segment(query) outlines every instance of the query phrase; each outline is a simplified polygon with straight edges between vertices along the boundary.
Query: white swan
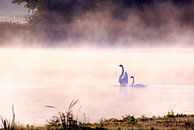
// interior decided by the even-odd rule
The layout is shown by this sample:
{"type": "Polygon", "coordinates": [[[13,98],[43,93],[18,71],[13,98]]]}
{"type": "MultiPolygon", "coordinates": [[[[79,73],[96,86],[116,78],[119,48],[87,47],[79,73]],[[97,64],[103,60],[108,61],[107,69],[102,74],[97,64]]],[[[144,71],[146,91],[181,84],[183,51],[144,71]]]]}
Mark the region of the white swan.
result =
{"type": "Polygon", "coordinates": [[[133,80],[131,86],[134,87],[145,87],[145,85],[141,84],[133,84],[135,83],[134,78],[134,76],[131,76],[132,80],[133,80]]]}
{"type": "Polygon", "coordinates": [[[121,75],[119,77],[119,82],[121,87],[127,86],[128,84],[128,76],[127,72],[124,71],[124,69],[123,65],[119,65],[122,69],[121,75]]]}

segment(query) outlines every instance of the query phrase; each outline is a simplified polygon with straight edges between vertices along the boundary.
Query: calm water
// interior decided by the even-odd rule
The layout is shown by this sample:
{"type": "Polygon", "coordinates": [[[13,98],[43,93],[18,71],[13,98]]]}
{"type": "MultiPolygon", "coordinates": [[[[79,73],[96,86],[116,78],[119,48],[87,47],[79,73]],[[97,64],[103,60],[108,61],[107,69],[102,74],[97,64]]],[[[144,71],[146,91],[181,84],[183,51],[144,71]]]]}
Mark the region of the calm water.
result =
{"type": "Polygon", "coordinates": [[[153,49],[148,51],[143,49],[139,50],[85,50],[73,49],[69,50],[65,49],[48,50],[34,49],[1,49],[0,60],[0,93],[0,112],[3,117],[11,118],[11,106],[14,105],[16,117],[16,120],[21,123],[40,124],[46,123],[48,119],[57,114],[57,111],[62,111],[67,110],[68,106],[73,99],[80,99],[74,109],[74,112],[78,119],[84,121],[84,114],[89,122],[98,121],[102,118],[114,117],[119,118],[126,114],[131,114],[136,116],[147,115],[145,116],[159,115],[163,115],[172,110],[179,113],[194,113],[194,94],[193,96],[194,88],[194,67],[194,50],[158,49],[153,49]],[[135,82],[148,85],[144,88],[122,88],[118,86],[118,77],[121,71],[117,64],[123,64],[128,73],[135,76],[135,82]],[[56,107],[56,109],[47,108],[46,105],[51,105],[56,107]]]}
{"type": "Polygon", "coordinates": [[[121,88],[117,86],[107,86],[69,87],[57,87],[35,88],[27,88],[7,89],[1,90],[0,100],[1,100],[0,104],[1,108],[0,109],[1,113],[4,113],[4,116],[11,117],[11,105],[14,104],[15,108],[16,117],[17,121],[24,123],[37,124],[45,123],[47,119],[57,114],[56,111],[62,111],[67,110],[68,104],[74,99],[79,99],[78,103],[74,110],[75,114],[83,121],[84,113],[88,121],[99,121],[103,117],[115,117],[119,118],[126,114],[131,114],[136,116],[140,116],[144,114],[148,116],[157,115],[163,115],[172,109],[174,112],[185,113],[194,113],[194,96],[193,94],[194,90],[194,86],[173,86],[151,85],[144,88],[121,88]],[[55,106],[59,110],[43,107],[47,105],[51,105],[55,106]]]}

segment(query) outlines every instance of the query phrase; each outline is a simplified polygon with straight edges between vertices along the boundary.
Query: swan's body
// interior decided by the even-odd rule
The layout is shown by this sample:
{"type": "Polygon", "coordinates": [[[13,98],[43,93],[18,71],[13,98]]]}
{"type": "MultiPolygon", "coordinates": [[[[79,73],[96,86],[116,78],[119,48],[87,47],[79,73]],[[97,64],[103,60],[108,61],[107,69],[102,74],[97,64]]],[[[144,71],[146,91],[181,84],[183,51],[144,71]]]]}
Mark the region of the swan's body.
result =
{"type": "Polygon", "coordinates": [[[131,76],[132,80],[133,80],[131,86],[134,87],[145,87],[145,85],[141,84],[133,84],[135,83],[134,78],[134,76],[131,76]]]}
{"type": "Polygon", "coordinates": [[[127,72],[124,71],[124,69],[123,65],[119,65],[122,69],[121,75],[119,77],[119,82],[121,86],[121,87],[129,85],[128,84],[128,76],[127,72]]]}

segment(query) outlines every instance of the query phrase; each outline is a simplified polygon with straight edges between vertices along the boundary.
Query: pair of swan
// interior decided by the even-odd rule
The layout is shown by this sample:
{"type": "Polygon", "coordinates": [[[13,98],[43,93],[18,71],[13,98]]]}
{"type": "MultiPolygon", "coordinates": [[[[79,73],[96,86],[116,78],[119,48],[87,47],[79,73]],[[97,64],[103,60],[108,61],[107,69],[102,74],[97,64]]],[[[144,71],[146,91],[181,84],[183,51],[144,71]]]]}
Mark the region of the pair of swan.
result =
{"type": "MultiPolygon", "coordinates": [[[[121,87],[126,86],[128,86],[128,76],[127,72],[124,71],[124,69],[123,65],[119,65],[122,69],[121,75],[119,77],[119,82],[121,86],[121,87]]],[[[132,78],[132,82],[130,86],[135,87],[145,87],[145,85],[141,84],[135,84],[134,77],[134,76],[129,77],[132,78]]]]}

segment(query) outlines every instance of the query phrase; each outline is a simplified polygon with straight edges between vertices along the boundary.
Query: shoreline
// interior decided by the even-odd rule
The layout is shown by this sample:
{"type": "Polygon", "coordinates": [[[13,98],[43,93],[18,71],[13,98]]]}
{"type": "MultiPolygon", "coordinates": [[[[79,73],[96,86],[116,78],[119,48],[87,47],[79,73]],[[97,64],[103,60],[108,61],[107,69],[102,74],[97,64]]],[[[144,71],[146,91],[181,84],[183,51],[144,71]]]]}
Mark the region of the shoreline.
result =
{"type": "MultiPolygon", "coordinates": [[[[7,119],[3,119],[0,115],[1,119],[0,125],[4,127],[0,127],[0,129],[5,130],[9,128],[9,127],[13,129],[14,130],[21,130],[19,129],[26,130],[54,130],[59,129],[63,130],[65,129],[70,130],[68,129],[75,130],[93,130],[97,129],[106,130],[110,129],[113,130],[118,129],[118,130],[139,129],[153,129],[151,130],[158,129],[194,129],[194,114],[178,114],[180,113],[174,114],[174,112],[173,111],[169,111],[166,115],[162,116],[158,116],[146,117],[147,116],[143,115],[140,117],[135,117],[132,115],[128,115],[122,116],[122,119],[111,118],[107,119],[101,119],[101,121],[95,123],[91,123],[86,121],[87,119],[85,121],[79,122],[77,118],[72,114],[71,110],[64,113],[59,111],[59,115],[55,116],[54,115],[52,119],[48,119],[48,123],[47,123],[43,125],[35,125],[27,124],[27,125],[20,123],[15,123],[15,116],[13,113],[13,117],[12,121],[7,119]]],[[[48,107],[52,107],[54,106],[50,106],[48,107]]]]}

